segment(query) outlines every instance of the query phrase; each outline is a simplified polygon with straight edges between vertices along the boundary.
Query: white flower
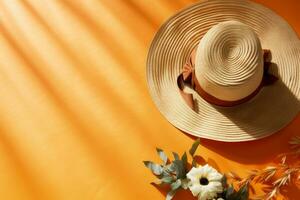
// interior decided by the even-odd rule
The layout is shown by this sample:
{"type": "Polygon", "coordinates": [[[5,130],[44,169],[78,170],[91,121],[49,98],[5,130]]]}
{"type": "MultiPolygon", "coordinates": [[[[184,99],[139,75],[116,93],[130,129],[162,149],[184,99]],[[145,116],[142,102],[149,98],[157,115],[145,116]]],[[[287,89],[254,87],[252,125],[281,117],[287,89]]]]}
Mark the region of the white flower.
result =
{"type": "Polygon", "coordinates": [[[223,175],[218,172],[217,170],[206,164],[205,166],[199,167],[197,168],[193,167],[187,174],[188,179],[190,180],[189,184],[189,188],[192,193],[194,196],[198,196],[198,200],[211,200],[215,198],[216,198],[218,193],[222,193],[223,191],[222,181],[223,175]]]}

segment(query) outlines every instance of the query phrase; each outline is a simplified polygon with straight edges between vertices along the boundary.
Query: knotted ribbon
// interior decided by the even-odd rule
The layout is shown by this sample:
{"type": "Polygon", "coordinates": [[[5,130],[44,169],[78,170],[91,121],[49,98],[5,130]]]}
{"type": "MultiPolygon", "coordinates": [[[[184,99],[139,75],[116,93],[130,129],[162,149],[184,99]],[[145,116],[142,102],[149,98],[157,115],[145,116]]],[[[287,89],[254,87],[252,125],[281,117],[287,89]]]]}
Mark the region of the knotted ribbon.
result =
{"type": "Polygon", "coordinates": [[[211,95],[205,91],[203,89],[200,85],[195,75],[195,56],[196,50],[193,50],[188,61],[184,64],[182,72],[178,77],[177,82],[181,95],[189,107],[195,110],[194,102],[192,94],[184,93],[183,89],[185,85],[189,85],[193,89],[205,100],[210,103],[215,105],[227,107],[235,106],[250,100],[252,98],[259,92],[261,88],[265,86],[270,85],[277,81],[278,78],[268,72],[271,65],[271,54],[270,50],[263,50],[264,68],[263,77],[261,82],[257,89],[247,96],[239,100],[233,101],[228,101],[219,99],[211,95]]]}

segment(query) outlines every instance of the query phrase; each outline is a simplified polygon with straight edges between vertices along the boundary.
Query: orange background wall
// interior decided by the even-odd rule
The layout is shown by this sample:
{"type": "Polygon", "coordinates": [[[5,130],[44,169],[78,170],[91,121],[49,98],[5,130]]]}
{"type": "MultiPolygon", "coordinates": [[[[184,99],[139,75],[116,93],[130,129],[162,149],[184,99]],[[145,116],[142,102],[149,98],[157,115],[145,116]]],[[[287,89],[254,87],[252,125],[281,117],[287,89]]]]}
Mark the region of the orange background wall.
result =
{"type": "MultiPolygon", "coordinates": [[[[149,184],[155,177],[142,165],[142,160],[148,159],[158,161],[155,151],[156,146],[169,151],[182,152],[190,147],[194,139],[184,134],[168,123],[155,107],[148,93],[145,75],[145,61],[151,40],[161,24],[169,17],[196,0],[44,0],[0,0],[0,200],[63,200],[142,199],[147,200],[164,199],[164,194],[149,184]]],[[[289,151],[288,140],[293,135],[300,134],[300,115],[290,125],[274,136],[259,141],[233,144],[202,140],[202,145],[197,152],[212,164],[223,172],[232,170],[244,176],[248,169],[261,168],[271,163],[277,154],[289,151]]],[[[300,33],[300,4],[298,0],[256,0],[276,11],[282,16],[300,33]]],[[[291,188],[289,193],[290,199],[297,199],[300,193],[291,188]]],[[[176,199],[191,199],[190,194],[181,191],[176,199]]]]}

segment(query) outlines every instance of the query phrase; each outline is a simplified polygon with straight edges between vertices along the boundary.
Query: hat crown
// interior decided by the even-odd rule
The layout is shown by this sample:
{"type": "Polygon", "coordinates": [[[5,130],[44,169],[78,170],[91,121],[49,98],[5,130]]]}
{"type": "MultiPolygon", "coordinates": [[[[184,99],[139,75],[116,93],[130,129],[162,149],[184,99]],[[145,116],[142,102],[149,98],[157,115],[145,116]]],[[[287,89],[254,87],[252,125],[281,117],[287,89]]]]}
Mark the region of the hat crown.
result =
{"type": "Polygon", "coordinates": [[[240,100],[254,92],[259,86],[261,82],[263,74],[263,51],[258,37],[252,29],[243,23],[235,21],[226,21],[213,26],[203,37],[200,42],[196,53],[195,68],[195,74],[202,88],[211,95],[221,100],[232,101],[240,100]]]}

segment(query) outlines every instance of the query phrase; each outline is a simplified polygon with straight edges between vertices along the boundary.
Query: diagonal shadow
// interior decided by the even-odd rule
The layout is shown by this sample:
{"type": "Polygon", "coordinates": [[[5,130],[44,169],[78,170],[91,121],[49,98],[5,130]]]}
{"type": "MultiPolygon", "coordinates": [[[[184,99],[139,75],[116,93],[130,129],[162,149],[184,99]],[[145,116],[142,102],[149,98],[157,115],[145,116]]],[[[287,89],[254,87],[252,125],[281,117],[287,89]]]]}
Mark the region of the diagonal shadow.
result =
{"type": "MultiPolygon", "coordinates": [[[[199,2],[199,0],[171,0],[173,2],[175,2],[179,5],[181,5],[181,7],[188,6],[194,3],[199,2]]],[[[200,0],[200,1],[204,1],[202,0],[200,0]]],[[[170,1],[170,0],[166,0],[169,1],[170,1]]]]}
{"type": "MultiPolygon", "coordinates": [[[[108,170],[104,171],[112,177],[116,175],[113,170],[117,165],[121,165],[125,155],[120,152],[116,153],[108,149],[107,143],[111,144],[111,146],[114,146],[114,140],[106,142],[100,143],[94,138],[90,136],[91,130],[85,126],[81,126],[81,122],[79,118],[78,122],[73,120],[77,120],[76,116],[72,117],[69,117],[72,121],[71,125],[75,125],[74,131],[68,134],[72,137],[72,135],[77,134],[80,136],[80,144],[83,144],[86,148],[88,153],[90,153],[95,158],[95,162],[97,165],[92,166],[96,166],[99,171],[103,172],[103,167],[108,170]],[[114,158],[114,162],[110,162],[112,157],[114,158]]],[[[56,194],[55,190],[49,191],[51,187],[44,191],[40,189],[42,186],[39,188],[34,188],[33,191],[37,190],[36,194],[37,198],[32,198],[37,200],[39,199],[43,199],[39,193],[43,192],[43,194],[56,194]]],[[[10,153],[8,157],[14,157],[15,154],[18,158],[20,154],[15,150],[18,149],[17,146],[11,146],[12,150],[16,153],[14,154],[10,153]]],[[[30,166],[26,166],[25,162],[20,163],[16,163],[19,167],[30,170],[30,166]]],[[[13,143],[13,138],[6,137],[5,143],[13,143]]],[[[106,132],[105,126],[104,128],[101,123],[97,125],[101,131],[106,132]]],[[[35,179],[35,180],[41,183],[47,183],[47,181],[42,181],[43,177],[39,177],[35,179]]],[[[123,166],[122,169],[127,169],[125,170],[130,171],[127,166],[123,166]]],[[[25,183],[31,184],[30,180],[28,177],[29,181],[25,183]]],[[[0,122],[5,127],[5,123],[0,121],[0,122]]],[[[31,191],[31,186],[30,184],[28,189],[31,191]]],[[[68,117],[68,113],[63,114],[68,117]]],[[[8,134],[9,133],[10,129],[7,129],[8,134]]],[[[1,142],[1,133],[0,135],[0,144],[1,142]]],[[[1,131],[1,125],[0,128],[0,132],[5,133],[1,131]]],[[[10,81],[7,76],[8,82],[10,81]]],[[[19,91],[13,91],[14,93],[19,91]]],[[[47,169],[41,169],[44,170],[49,170],[47,169]]],[[[36,175],[32,177],[37,177],[36,175]]],[[[23,105],[26,106],[26,104],[23,105]]],[[[4,113],[6,112],[1,112],[4,113]]],[[[56,198],[51,198],[54,199],[56,198]]]]}
{"type": "MultiPolygon", "coordinates": [[[[138,6],[131,0],[126,0],[128,1],[116,1],[118,5],[123,4],[124,7],[125,5],[130,8],[132,12],[136,13],[139,17],[143,19],[144,22],[153,28],[158,28],[160,24],[156,22],[148,15],[138,6]]],[[[118,20],[122,20],[123,15],[120,15],[120,11],[121,13],[123,8],[121,9],[116,10],[117,8],[110,6],[114,6],[109,2],[104,1],[100,3],[107,5],[105,6],[109,7],[111,12],[115,12],[117,17],[120,19],[118,20]]]]}
{"type": "MultiPolygon", "coordinates": [[[[4,30],[6,34],[5,34],[8,39],[16,51],[17,52],[22,56],[23,60],[25,60],[28,66],[31,66],[31,69],[36,76],[44,86],[46,86],[48,91],[55,97],[56,101],[56,102],[61,101],[58,95],[53,88],[47,81],[43,76],[37,69],[37,66],[34,65],[26,55],[18,46],[11,36],[9,36],[8,32],[4,30]]],[[[53,37],[58,41],[59,46],[65,50],[66,50],[67,55],[72,58],[73,57],[75,58],[73,62],[75,61],[74,65],[76,65],[76,62],[80,62],[80,60],[76,58],[76,56],[72,53],[70,49],[67,48],[59,38],[59,36],[55,34],[53,30],[47,25],[44,22],[33,9],[28,7],[30,10],[36,14],[35,17],[39,19],[40,23],[44,24],[44,25],[47,30],[51,35],[53,37]]],[[[124,113],[132,113],[135,117],[136,115],[135,120],[138,124],[142,124],[146,125],[144,121],[141,119],[130,109],[121,101],[119,101],[118,94],[114,92],[113,94],[112,90],[108,90],[112,93],[108,96],[112,96],[115,98],[110,98],[109,104],[110,103],[112,108],[114,108],[116,104],[123,104],[125,105],[121,107],[124,109],[124,113]]],[[[97,81],[96,78],[94,78],[88,77],[87,80],[93,80],[91,86],[92,87],[93,87],[97,86],[97,90],[103,91],[107,91],[108,85],[104,82],[99,82],[99,77],[97,81]]],[[[64,102],[61,108],[66,110],[67,106],[67,105],[64,102]]],[[[70,112],[72,111],[70,110],[66,113],[70,113],[69,117],[70,116],[75,114],[70,112]]],[[[141,128],[140,129],[144,131],[144,130],[145,129],[141,128]]],[[[57,105],[62,104],[62,102],[61,102],[57,105]]],[[[77,122],[76,124],[78,124],[78,119],[77,122]]],[[[27,6],[29,6],[28,3],[27,6]]]]}
{"type": "Polygon", "coordinates": [[[24,162],[24,158],[21,158],[19,152],[18,153],[16,149],[17,149],[6,135],[6,130],[1,127],[0,128],[0,142],[1,146],[5,149],[6,153],[9,155],[10,161],[13,165],[15,169],[14,170],[15,173],[21,178],[22,182],[25,186],[25,188],[29,191],[32,198],[32,199],[36,200],[41,199],[45,199],[43,194],[45,194],[49,195],[45,192],[49,192],[52,190],[50,186],[46,188],[42,186],[39,184],[41,177],[39,177],[39,181],[36,177],[37,177],[29,166],[24,162]]]}
{"type": "MultiPolygon", "coordinates": [[[[112,104],[123,104],[123,102],[122,101],[118,101],[118,99],[121,99],[116,91],[104,81],[98,81],[100,80],[98,79],[102,77],[96,77],[94,72],[86,73],[83,69],[88,70],[82,66],[86,65],[85,64],[72,50],[51,27],[28,2],[24,1],[22,1],[22,2],[26,8],[34,17],[39,23],[41,25],[46,29],[48,34],[55,40],[57,45],[61,48],[66,55],[73,64],[73,66],[80,66],[76,68],[76,70],[81,72],[80,74],[85,76],[86,80],[90,82],[89,86],[94,88],[98,91],[107,91],[105,92],[110,94],[107,96],[114,97],[109,99],[112,104]]],[[[129,113],[133,111],[131,110],[127,110],[124,112],[128,112],[129,113]]],[[[126,108],[125,104],[124,104],[123,108],[126,108]]],[[[140,84],[135,84],[138,85],[140,84]]],[[[138,121],[138,116],[137,119],[138,121]]]]}
{"type": "MultiPolygon", "coordinates": [[[[124,63],[128,66],[129,63],[134,64],[129,57],[124,55],[124,49],[115,47],[123,47],[118,43],[113,40],[107,38],[111,38],[111,34],[106,30],[105,29],[100,27],[94,19],[87,14],[84,10],[80,8],[72,2],[68,1],[60,1],[59,3],[65,7],[68,11],[84,25],[91,34],[93,34],[94,38],[98,40],[100,44],[104,45],[106,49],[110,51],[112,56],[113,55],[116,59],[114,60],[118,61],[121,66],[125,64],[124,63]]],[[[134,75],[138,73],[132,67],[126,67],[126,73],[130,76],[131,80],[135,80],[138,84],[144,81],[141,78],[141,77],[134,75]]],[[[137,83],[137,87],[141,90],[145,89],[144,88],[144,87],[138,85],[137,83]]]]}
{"type": "MultiPolygon", "coordinates": [[[[97,163],[101,166],[106,159],[107,161],[105,165],[108,169],[111,168],[111,169],[115,167],[115,163],[110,162],[109,156],[106,158],[101,152],[106,152],[106,146],[99,145],[96,139],[87,133],[95,132],[95,130],[91,129],[84,124],[81,120],[69,107],[66,103],[59,98],[59,96],[52,87],[38,70],[36,64],[32,62],[26,54],[18,45],[14,39],[10,35],[4,27],[0,26],[1,33],[4,33],[4,38],[9,42],[11,46],[29,68],[30,70],[35,76],[43,86],[46,86],[47,90],[51,95],[52,99],[55,104],[62,112],[72,124],[74,126],[76,126],[76,132],[73,132],[79,134],[82,139],[81,141],[88,147],[90,151],[97,159],[97,163]]],[[[147,134],[148,131],[144,129],[140,123],[136,122],[135,125],[141,132],[147,135],[147,141],[151,140],[151,134],[147,134]]],[[[125,156],[121,154],[117,156],[115,154],[115,159],[119,162],[123,160],[122,156],[125,156]]],[[[101,124],[98,124],[100,130],[105,131],[105,127],[101,127],[101,124]]],[[[143,139],[144,142],[146,142],[140,133],[139,137],[143,139]]],[[[114,106],[111,107],[114,109],[114,106]]]]}
{"type": "MultiPolygon", "coordinates": [[[[76,133],[79,133],[81,137],[82,141],[84,141],[87,147],[89,147],[96,156],[100,158],[101,159],[98,159],[101,165],[101,160],[103,160],[103,156],[102,158],[100,153],[99,155],[97,152],[105,152],[103,148],[98,144],[97,140],[90,135],[92,134],[86,134],[88,133],[95,132],[95,130],[88,128],[81,120],[69,107],[65,102],[60,99],[58,95],[52,88],[48,83],[45,79],[44,81],[42,74],[41,76],[38,71],[35,71],[35,65],[30,60],[16,44],[15,42],[6,31],[2,26],[0,26],[0,30],[5,38],[11,45],[14,49],[17,54],[19,54],[22,59],[28,66],[33,66],[30,68],[35,76],[41,82],[43,86],[47,87],[47,91],[51,94],[52,99],[55,104],[62,112],[64,116],[67,116],[67,118],[71,123],[74,126],[76,126],[76,133]]],[[[147,132],[142,126],[138,126],[141,131],[146,132],[147,132]]],[[[106,129],[104,127],[100,127],[100,123],[99,125],[98,123],[99,129],[104,130],[106,129]]],[[[113,163],[111,167],[115,166],[113,165],[113,163]]],[[[150,139],[150,137],[147,138],[150,139]]],[[[150,135],[152,134],[147,134],[150,135]]]]}

